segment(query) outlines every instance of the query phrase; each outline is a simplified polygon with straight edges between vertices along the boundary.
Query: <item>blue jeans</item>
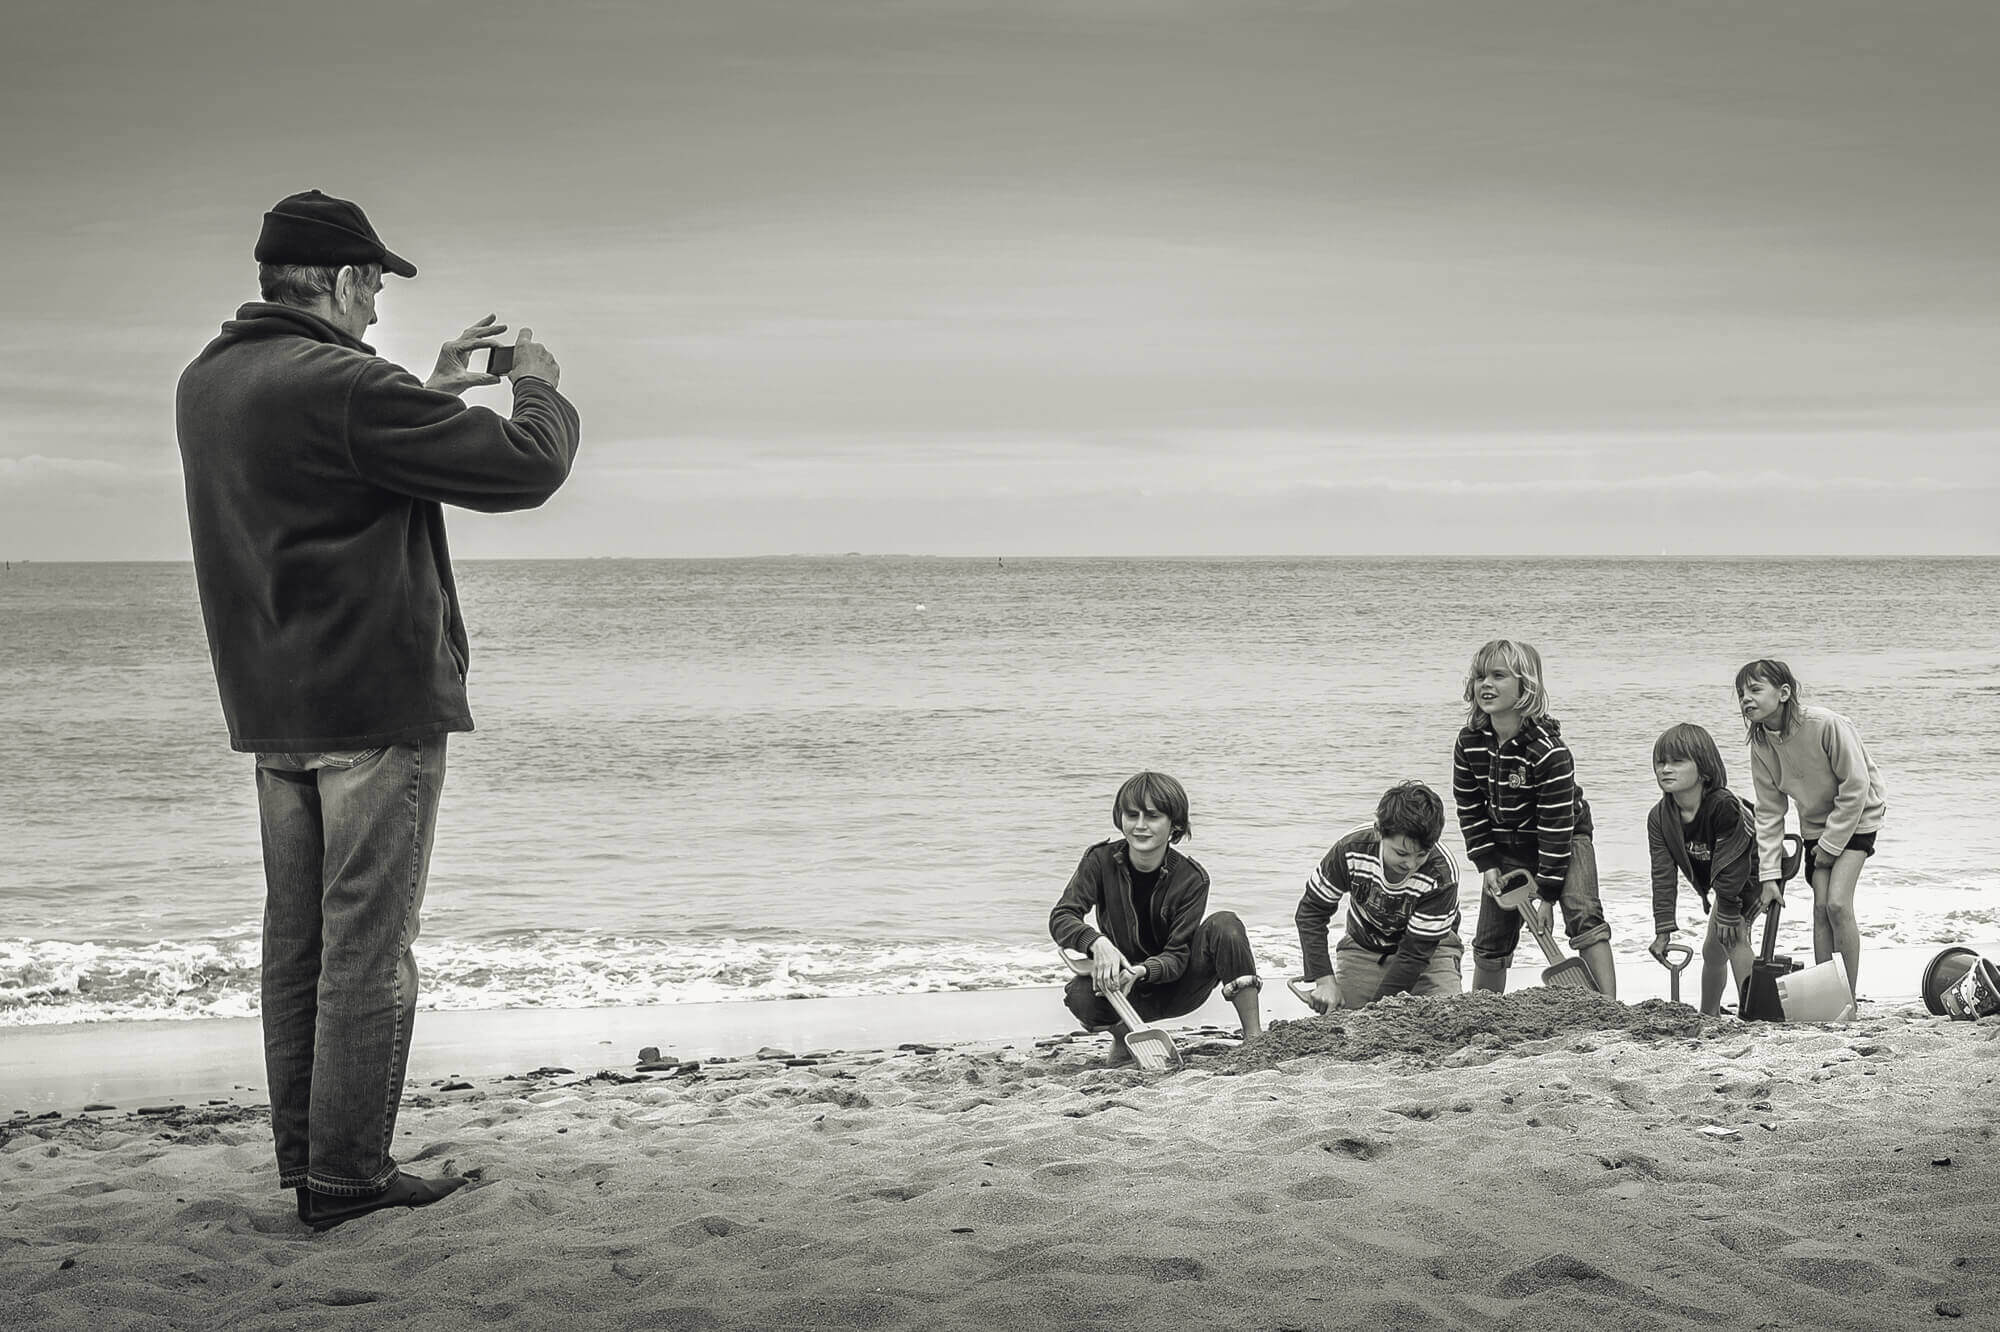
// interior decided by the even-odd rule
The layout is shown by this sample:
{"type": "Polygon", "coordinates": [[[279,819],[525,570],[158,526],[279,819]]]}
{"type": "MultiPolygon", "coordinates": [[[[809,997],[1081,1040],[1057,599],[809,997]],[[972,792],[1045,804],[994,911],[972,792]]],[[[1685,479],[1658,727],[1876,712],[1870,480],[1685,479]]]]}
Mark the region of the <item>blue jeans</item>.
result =
{"type": "Polygon", "coordinates": [[[445,766],[445,735],[361,751],[257,755],[256,775],[267,889],[262,948],[262,1025],[280,1186],[339,1196],[364,1195],[384,1188],[398,1171],[391,1150],[408,1058],[418,985],[414,952],[445,766]]]}
{"type": "MultiPolygon", "coordinates": [[[[1571,857],[1559,905],[1572,951],[1600,943],[1609,944],[1611,933],[1602,907],[1593,838],[1581,835],[1573,840],[1571,857]]],[[[1509,967],[1523,928],[1523,920],[1517,911],[1500,906],[1494,898],[1482,891],[1473,944],[1475,965],[1503,971],[1509,967]]],[[[1525,869],[1532,873],[1535,867],[1532,857],[1502,852],[1502,870],[1525,869]]]]}

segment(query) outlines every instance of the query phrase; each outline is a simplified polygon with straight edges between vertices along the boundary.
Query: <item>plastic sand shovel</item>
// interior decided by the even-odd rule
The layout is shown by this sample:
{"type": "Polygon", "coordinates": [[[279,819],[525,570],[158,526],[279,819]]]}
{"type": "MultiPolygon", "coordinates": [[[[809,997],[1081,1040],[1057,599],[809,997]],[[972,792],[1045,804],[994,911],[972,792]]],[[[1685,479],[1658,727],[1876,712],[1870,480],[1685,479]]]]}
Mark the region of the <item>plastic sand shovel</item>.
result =
{"type": "Polygon", "coordinates": [[[1548,926],[1530,905],[1538,895],[1533,876],[1524,870],[1513,870],[1504,876],[1495,897],[1498,904],[1518,912],[1530,928],[1550,965],[1542,973],[1543,984],[1553,987],[1589,989],[1595,991],[1598,987],[1583,958],[1564,958],[1548,926]]]}
{"type": "Polygon", "coordinates": [[[1781,904],[1775,901],[1766,908],[1766,920],[1760,953],[1741,989],[1738,1014],[1742,1020],[1784,1022],[1786,1018],[1778,980],[1803,969],[1803,964],[1795,963],[1789,955],[1774,953],[1781,904]]]}
{"type": "Polygon", "coordinates": [[[1670,990],[1672,1002],[1681,1003],[1680,986],[1680,976],[1693,959],[1695,953],[1691,946],[1683,943],[1672,943],[1664,951],[1666,957],[1657,960],[1670,972],[1670,990]],[[1680,955],[1680,960],[1677,964],[1671,960],[1676,954],[1680,955]]]}
{"type": "Polygon", "coordinates": [[[1314,999],[1314,982],[1303,978],[1294,977],[1288,980],[1288,987],[1295,997],[1318,1013],[1318,1007],[1314,999]]]}
{"type": "MultiPolygon", "coordinates": [[[[1141,1067],[1149,1071],[1162,1071],[1179,1060],[1178,1051],[1171,1036],[1164,1030],[1145,1023],[1138,1015],[1125,994],[1113,991],[1103,995],[1128,1029],[1124,1039],[1127,1047],[1141,1067]]],[[[1091,972],[1091,960],[1087,955],[1058,945],[1058,951],[1073,973],[1088,976],[1091,972]]]]}

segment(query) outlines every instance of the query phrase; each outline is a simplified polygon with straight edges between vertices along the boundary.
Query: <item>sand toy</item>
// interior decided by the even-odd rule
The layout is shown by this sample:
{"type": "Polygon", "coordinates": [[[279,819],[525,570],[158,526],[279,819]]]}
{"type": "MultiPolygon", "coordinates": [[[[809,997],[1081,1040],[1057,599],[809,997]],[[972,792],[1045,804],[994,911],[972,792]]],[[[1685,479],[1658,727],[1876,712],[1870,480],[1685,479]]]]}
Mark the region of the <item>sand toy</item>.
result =
{"type": "Polygon", "coordinates": [[[1672,943],[1664,950],[1665,956],[1657,960],[1668,970],[1670,977],[1670,995],[1672,1002],[1681,1003],[1680,986],[1680,979],[1683,972],[1692,961],[1694,956],[1694,948],[1684,943],[1672,943]],[[1677,955],[1681,958],[1677,964],[1671,959],[1677,955]]]}
{"type": "MultiPolygon", "coordinates": [[[[1127,1047],[1141,1067],[1150,1071],[1161,1071],[1178,1061],[1178,1051],[1171,1036],[1164,1030],[1147,1024],[1138,1015],[1125,994],[1113,991],[1103,994],[1128,1029],[1124,1038],[1127,1047]]],[[[1091,961],[1087,955],[1059,946],[1057,950],[1073,973],[1088,976],[1091,972],[1091,961]]]]}
{"type": "Polygon", "coordinates": [[[1549,965],[1542,974],[1544,985],[1599,990],[1598,986],[1583,958],[1564,958],[1548,925],[1532,906],[1538,892],[1534,880],[1527,870],[1513,870],[1506,874],[1494,895],[1499,905],[1517,911],[1534,935],[1549,965]]]}
{"type": "Polygon", "coordinates": [[[1743,986],[1738,1013],[1742,1020],[1784,1022],[1785,1016],[1778,980],[1804,969],[1803,964],[1794,962],[1790,956],[1774,953],[1781,904],[1773,901],[1765,910],[1765,928],[1759,956],[1753,963],[1752,972],[1743,986]]]}

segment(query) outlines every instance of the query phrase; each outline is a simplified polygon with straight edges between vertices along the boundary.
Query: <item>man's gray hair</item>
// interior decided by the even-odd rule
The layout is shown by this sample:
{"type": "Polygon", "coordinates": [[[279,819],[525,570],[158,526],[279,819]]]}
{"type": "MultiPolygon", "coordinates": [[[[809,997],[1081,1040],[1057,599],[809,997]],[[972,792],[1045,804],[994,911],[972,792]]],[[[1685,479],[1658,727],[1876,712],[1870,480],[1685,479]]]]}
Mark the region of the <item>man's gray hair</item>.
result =
{"type": "MultiPolygon", "coordinates": [[[[263,301],[301,307],[315,304],[321,296],[329,296],[334,292],[336,275],[344,265],[324,266],[263,263],[259,265],[259,282],[263,301]]],[[[379,278],[383,270],[380,264],[353,265],[365,281],[370,283],[379,278]]]]}

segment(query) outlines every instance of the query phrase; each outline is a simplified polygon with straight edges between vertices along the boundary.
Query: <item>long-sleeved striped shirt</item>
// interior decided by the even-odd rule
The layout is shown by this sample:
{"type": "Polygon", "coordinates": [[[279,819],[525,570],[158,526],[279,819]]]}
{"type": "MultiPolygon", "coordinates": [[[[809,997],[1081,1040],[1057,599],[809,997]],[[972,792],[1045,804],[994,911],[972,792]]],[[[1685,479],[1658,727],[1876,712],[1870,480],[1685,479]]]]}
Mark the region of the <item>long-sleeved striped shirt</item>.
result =
{"type": "Polygon", "coordinates": [[[1467,857],[1482,872],[1508,862],[1532,866],[1540,894],[1551,901],[1559,898],[1567,875],[1573,838],[1592,834],[1590,811],[1574,775],[1574,762],[1554,718],[1526,719],[1517,734],[1497,746],[1491,724],[1462,728],[1453,747],[1453,793],[1467,857]]]}
{"type": "Polygon", "coordinates": [[[1420,976],[1439,943],[1456,932],[1459,925],[1457,868],[1445,848],[1437,846],[1423,864],[1400,883],[1388,884],[1380,855],[1381,835],[1372,822],[1346,834],[1335,843],[1312,873],[1295,913],[1307,980],[1333,973],[1327,940],[1330,922],[1345,898],[1347,905],[1347,936],[1360,946],[1381,954],[1397,954],[1379,992],[1384,996],[1405,991],[1420,976]]]}

